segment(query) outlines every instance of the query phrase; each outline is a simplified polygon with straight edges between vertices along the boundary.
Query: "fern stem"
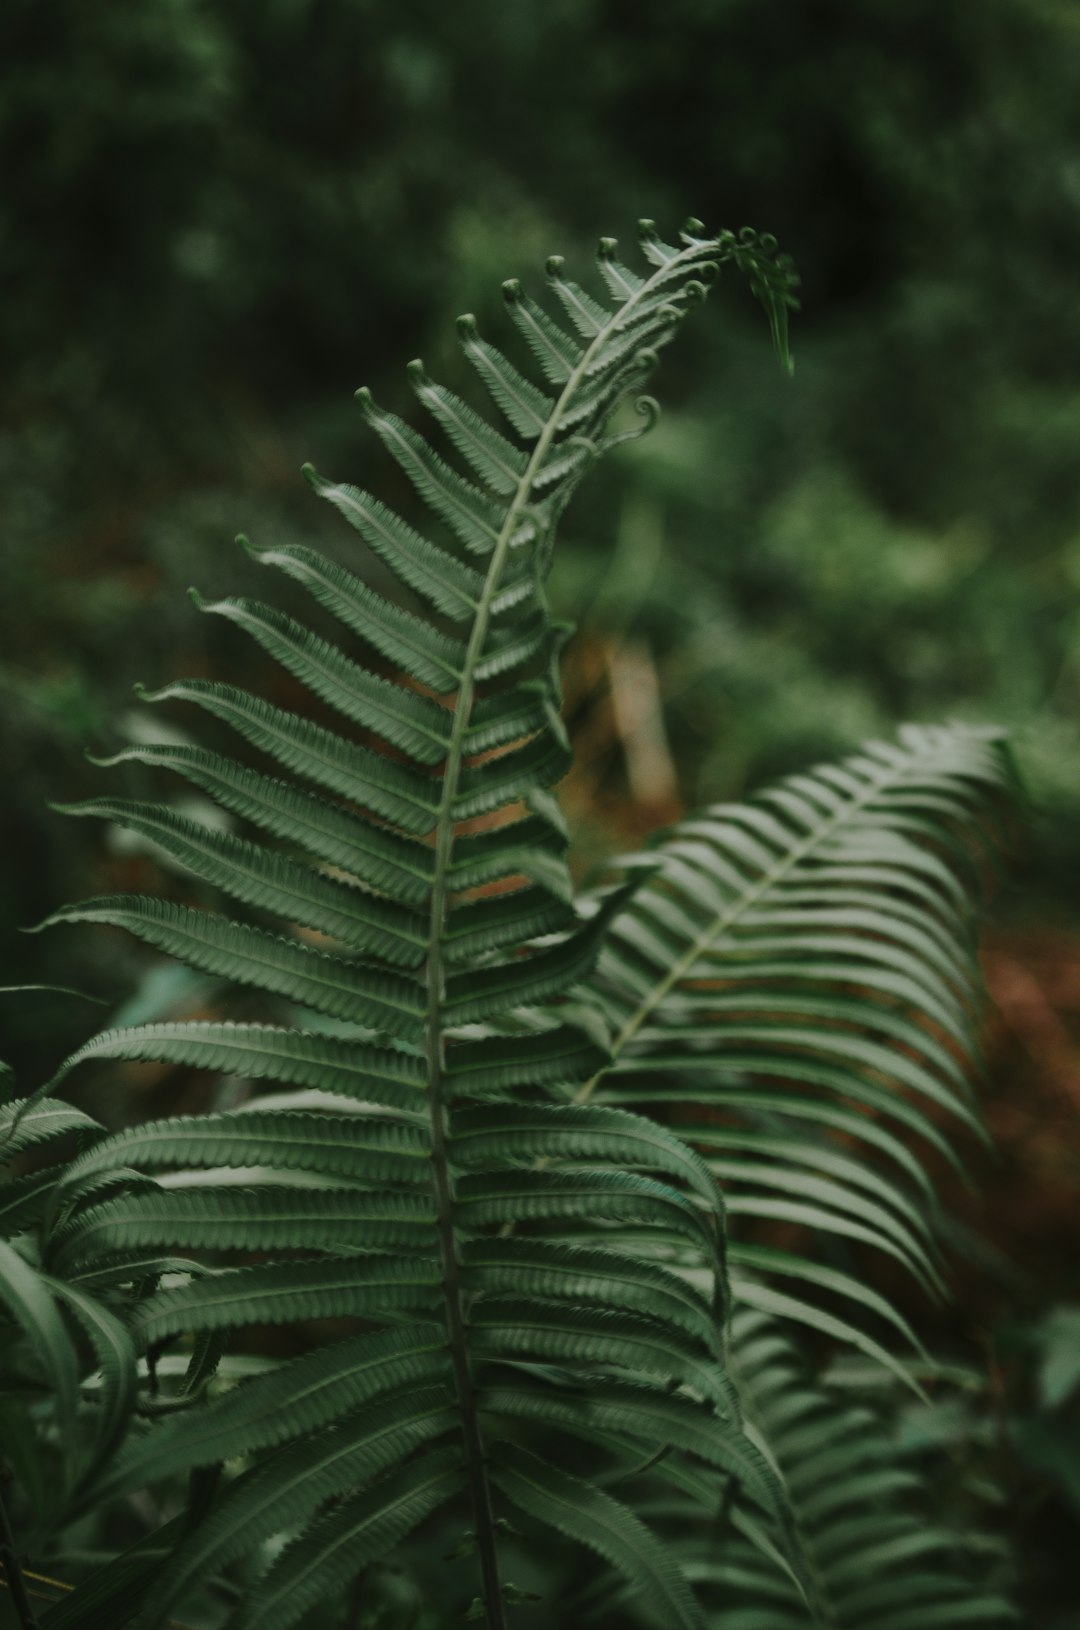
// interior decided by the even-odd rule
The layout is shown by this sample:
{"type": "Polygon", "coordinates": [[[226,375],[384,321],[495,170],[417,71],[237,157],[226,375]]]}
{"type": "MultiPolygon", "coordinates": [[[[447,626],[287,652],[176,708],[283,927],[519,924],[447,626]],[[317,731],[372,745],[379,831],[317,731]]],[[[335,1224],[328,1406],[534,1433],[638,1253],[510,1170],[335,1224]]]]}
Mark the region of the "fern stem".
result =
{"type": "MultiPolygon", "coordinates": [[[[482,1579],[482,1590],[489,1630],[506,1630],[495,1540],[494,1515],[466,1339],[466,1324],[453,1217],[453,1186],[447,1150],[447,1109],[443,1093],[443,1067],[440,1001],[432,1001],[429,1011],[428,1054],[432,1147],[432,1168],[449,1342],[465,1446],[466,1463],[482,1579]]],[[[441,958],[434,940],[427,976],[439,982],[429,987],[441,991],[441,958]]]]}
{"type": "Polygon", "coordinates": [[[477,690],[476,672],[484,652],[495,599],[516,528],[531,505],[533,484],[557,435],[562,417],[612,330],[670,271],[670,264],[661,269],[612,314],[612,320],[593,338],[565,383],[520,478],[494,546],[466,652],[443,773],[442,794],[436,822],[428,949],[425,968],[427,1002],[426,1055],[432,1147],[432,1176],[441,1256],[449,1343],[465,1443],[466,1469],[472,1503],[488,1630],[506,1630],[505,1610],[499,1575],[493,1506],[468,1352],[466,1311],[461,1287],[454,1219],[453,1177],[448,1152],[448,1106],[445,1096],[445,1066],[442,1015],[446,979],[442,948],[446,930],[449,874],[454,840],[453,808],[464,762],[464,745],[477,690]]]}

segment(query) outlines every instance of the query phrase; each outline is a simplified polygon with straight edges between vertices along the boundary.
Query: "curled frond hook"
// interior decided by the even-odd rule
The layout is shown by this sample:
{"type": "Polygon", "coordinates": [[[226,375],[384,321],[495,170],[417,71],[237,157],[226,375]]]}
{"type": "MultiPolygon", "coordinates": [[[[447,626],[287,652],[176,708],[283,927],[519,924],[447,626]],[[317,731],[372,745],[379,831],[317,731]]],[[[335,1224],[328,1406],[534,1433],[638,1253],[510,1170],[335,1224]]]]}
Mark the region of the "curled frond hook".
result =
{"type": "Polygon", "coordinates": [[[652,431],[658,422],[661,415],[661,408],[657,399],[649,395],[641,395],[634,402],[634,411],[645,419],[644,424],[616,434],[606,439],[602,444],[601,451],[606,452],[620,445],[638,440],[652,431]]]}
{"type": "Polygon", "coordinates": [[[135,681],[132,687],[133,692],[139,701],[149,704],[153,704],[168,699],[171,690],[170,686],[156,688],[148,686],[143,681],[135,681]]]}

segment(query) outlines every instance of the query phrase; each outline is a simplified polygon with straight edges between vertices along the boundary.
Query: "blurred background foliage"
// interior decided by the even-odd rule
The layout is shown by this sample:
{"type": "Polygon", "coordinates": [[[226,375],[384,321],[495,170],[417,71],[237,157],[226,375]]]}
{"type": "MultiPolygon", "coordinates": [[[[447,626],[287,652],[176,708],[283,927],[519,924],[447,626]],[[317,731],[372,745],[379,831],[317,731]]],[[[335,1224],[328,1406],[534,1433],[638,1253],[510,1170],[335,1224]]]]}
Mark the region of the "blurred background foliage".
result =
{"type": "MultiPolygon", "coordinates": [[[[499,330],[499,279],[518,273],[536,290],[553,249],[584,274],[595,237],[651,215],[669,232],[687,215],[775,232],[804,279],[793,381],[772,366],[761,312],[733,281],[663,367],[659,429],[597,473],[569,517],[553,594],[582,629],[567,658],[568,705],[581,757],[566,794],[586,861],[698,802],[739,795],[767,776],[842,750],[906,717],[996,720],[1011,727],[1037,810],[1035,836],[986,954],[997,1011],[990,1118],[1004,1150],[970,1226],[990,1232],[998,1265],[966,1314],[1018,1369],[1025,1485],[1037,1514],[1077,1512],[1080,1452],[1057,1426],[1074,1391],[1045,1377],[1077,1319],[1076,1127],[1080,1043],[1080,4],[1067,0],[674,0],[663,5],[345,0],[7,0],[0,14],[0,338],[6,373],[0,413],[0,747],[3,757],[0,983],[31,977],[77,984],[142,1016],[194,998],[186,986],[138,988],[142,953],[78,931],[25,939],[16,933],[62,900],[144,883],[153,863],[46,809],[102,789],[82,751],[111,752],[150,727],[130,685],[210,672],[239,679],[250,654],[191,608],[183,589],[242,590],[257,579],[231,537],[329,539],[335,525],[296,474],[302,460],[398,497],[349,399],[367,381],[388,405],[411,411],[401,364],[419,352],[435,376],[457,378],[452,316],[468,308],[499,330]]],[[[43,994],[3,1008],[4,1056],[40,1071],[43,1021],[56,1057],[85,1034],[88,1010],[43,994]]],[[[1040,1515],[1028,1523],[1035,1581],[1053,1575],[1040,1515]]]]}

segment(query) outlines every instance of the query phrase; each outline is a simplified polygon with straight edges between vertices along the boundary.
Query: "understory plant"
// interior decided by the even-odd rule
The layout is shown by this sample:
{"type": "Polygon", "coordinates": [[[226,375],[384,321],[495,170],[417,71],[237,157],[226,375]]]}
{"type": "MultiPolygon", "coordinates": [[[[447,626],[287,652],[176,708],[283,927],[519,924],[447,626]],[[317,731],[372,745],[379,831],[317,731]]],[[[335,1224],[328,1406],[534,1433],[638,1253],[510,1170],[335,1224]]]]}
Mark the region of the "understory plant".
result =
{"type": "Polygon", "coordinates": [[[648,428],[659,409],[642,391],[663,350],[724,267],[747,276],[785,363],[794,275],[770,239],[688,226],[674,246],[644,223],[637,270],[601,240],[602,299],[549,260],[547,305],[507,282],[505,310],[534,362],[525,373],[462,317],[459,337],[499,422],[410,364],[413,390],[439,429],[440,448],[363,389],[359,409],[427,509],[423,530],[363,489],[305,472],[358,536],[346,563],[302,546],[241,541],[254,559],[310,596],[312,623],[252,598],[194,599],[201,612],[230,620],[288,675],[296,711],[212,678],[141,693],[203,721],[205,747],[172,729],[113,758],[109,792],[69,810],[134,832],[179,876],[169,896],[109,896],[62,908],[48,922],[119,927],[220,982],[208,1014],[127,1024],[95,1034],[41,1086],[3,1106],[4,1493],[3,1568],[16,1623],[53,1630],[174,1623],[231,1629],[382,1625],[635,1623],[721,1630],[993,1624],[1010,1609],[962,1535],[919,1518],[919,1488],[891,1462],[888,1428],[815,1375],[829,1346],[852,1347],[916,1391],[933,1368],[878,1275],[881,1263],[940,1295],[943,1237],[932,1175],[978,1118],[971,1085],[980,1028],[974,926],[982,879],[1003,819],[1008,764],[990,732],[921,728],[687,821],[575,893],[555,788],[571,761],[560,713],[559,653],[569,631],[550,617],[545,594],[558,518],[596,458],[648,428]],[[218,1108],[107,1129],[77,1106],[78,1070],[134,1061],[210,1072],[218,1108]],[[154,795],[177,775],[195,790],[206,819],[154,795]]]}

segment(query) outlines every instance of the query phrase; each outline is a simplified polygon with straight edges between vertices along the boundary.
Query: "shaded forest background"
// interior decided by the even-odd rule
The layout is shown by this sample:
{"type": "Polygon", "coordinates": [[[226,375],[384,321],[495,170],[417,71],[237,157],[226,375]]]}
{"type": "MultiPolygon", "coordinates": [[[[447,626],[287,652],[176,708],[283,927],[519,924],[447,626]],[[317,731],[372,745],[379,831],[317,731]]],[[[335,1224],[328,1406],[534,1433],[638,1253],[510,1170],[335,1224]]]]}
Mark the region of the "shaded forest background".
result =
{"type": "MultiPolygon", "coordinates": [[[[774,232],[803,275],[793,381],[773,366],[761,313],[733,280],[662,369],[663,418],[654,435],[599,471],[570,514],[553,591],[559,609],[580,622],[566,677],[580,762],[565,791],[585,863],[700,802],[734,796],[909,718],[971,718],[1008,725],[1035,805],[1026,853],[996,898],[986,963],[992,994],[989,1119],[1001,1152],[978,1167],[983,1199],[958,1198],[961,1312],[938,1333],[987,1352],[1004,1401],[987,1431],[1006,1442],[1030,1594],[1048,1624],[1072,1625],[1059,1564],[1080,1505],[1080,1427],[1059,1367],[1080,1372],[1078,1158],[1080,1007],[1080,5],[1050,0],[671,0],[658,8],[589,0],[378,4],[373,0],[8,0],[0,17],[0,337],[5,375],[0,412],[0,750],[3,766],[0,980],[59,980],[95,992],[123,1022],[197,1007],[199,982],[76,929],[28,939],[16,933],[64,900],[147,883],[155,861],[45,807],[102,790],[83,749],[104,755],[167,723],[134,703],[131,683],[207,673],[236,678],[247,656],[183,592],[244,590],[254,573],[231,538],[325,540],[334,524],[297,475],[300,462],[395,493],[350,401],[360,383],[409,412],[403,362],[419,353],[436,377],[456,377],[452,316],[472,308],[496,332],[501,278],[516,273],[537,290],[552,250],[583,276],[599,232],[630,238],[641,214],[673,232],[685,216],[774,232]]],[[[88,1009],[43,994],[4,1006],[2,1053],[30,1080],[86,1034],[88,1009]]]]}

